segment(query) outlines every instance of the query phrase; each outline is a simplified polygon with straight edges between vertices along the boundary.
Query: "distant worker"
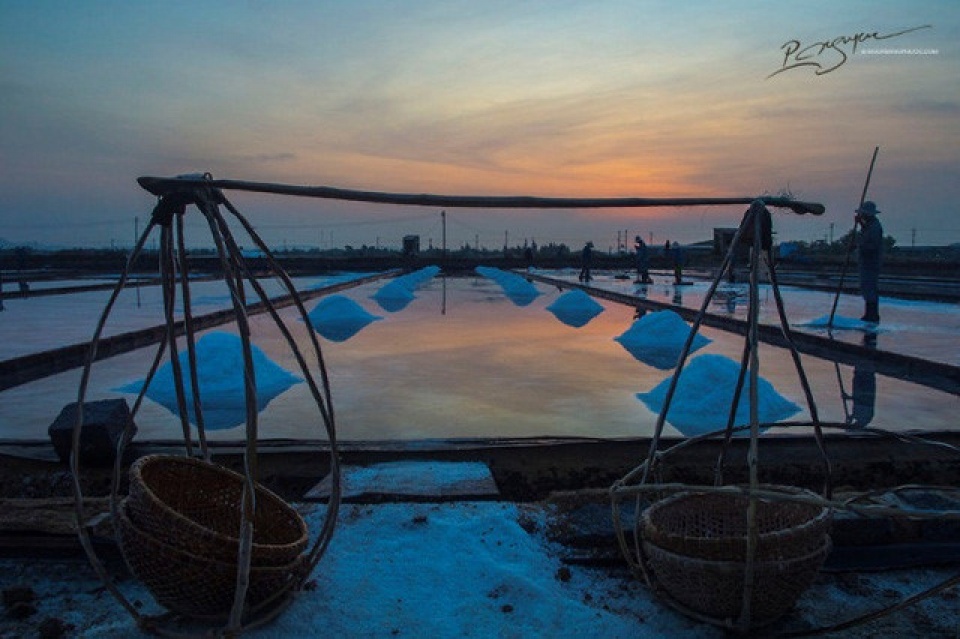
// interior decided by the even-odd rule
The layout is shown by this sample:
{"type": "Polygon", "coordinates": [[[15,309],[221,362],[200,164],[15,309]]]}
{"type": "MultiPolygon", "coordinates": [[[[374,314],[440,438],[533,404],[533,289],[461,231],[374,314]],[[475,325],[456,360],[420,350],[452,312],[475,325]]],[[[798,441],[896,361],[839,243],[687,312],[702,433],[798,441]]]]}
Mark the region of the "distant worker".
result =
{"type": "Polygon", "coordinates": [[[579,276],[579,280],[582,282],[589,282],[591,279],[591,269],[593,246],[594,246],[592,241],[588,241],[583,248],[581,253],[582,267],[579,276]]]}
{"type": "Polygon", "coordinates": [[[681,285],[683,282],[682,276],[683,262],[683,251],[676,241],[673,241],[671,248],[671,255],[673,262],[674,276],[675,280],[674,281],[675,285],[681,285]]]}
{"type": "Polygon", "coordinates": [[[876,216],[880,213],[873,201],[865,201],[856,211],[856,222],[860,224],[861,230],[858,239],[858,252],[860,291],[865,303],[865,312],[861,319],[866,322],[879,323],[879,297],[878,284],[880,272],[883,248],[883,228],[876,216]]]}
{"type": "Polygon", "coordinates": [[[640,235],[635,236],[635,249],[637,276],[636,283],[640,283],[647,284],[652,283],[649,273],[648,254],[647,247],[640,235]]]}

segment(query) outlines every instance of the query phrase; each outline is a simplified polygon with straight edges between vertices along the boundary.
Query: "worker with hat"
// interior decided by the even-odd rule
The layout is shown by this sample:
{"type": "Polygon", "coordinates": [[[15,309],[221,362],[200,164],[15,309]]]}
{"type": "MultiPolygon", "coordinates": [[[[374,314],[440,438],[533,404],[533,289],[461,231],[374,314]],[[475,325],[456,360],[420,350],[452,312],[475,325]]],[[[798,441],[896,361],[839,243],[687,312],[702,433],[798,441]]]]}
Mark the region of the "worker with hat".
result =
{"type": "Polygon", "coordinates": [[[883,247],[883,228],[877,216],[880,212],[873,201],[865,201],[856,211],[856,221],[861,228],[858,240],[858,252],[860,291],[865,303],[865,313],[861,319],[866,322],[879,323],[879,296],[878,285],[883,247]]]}

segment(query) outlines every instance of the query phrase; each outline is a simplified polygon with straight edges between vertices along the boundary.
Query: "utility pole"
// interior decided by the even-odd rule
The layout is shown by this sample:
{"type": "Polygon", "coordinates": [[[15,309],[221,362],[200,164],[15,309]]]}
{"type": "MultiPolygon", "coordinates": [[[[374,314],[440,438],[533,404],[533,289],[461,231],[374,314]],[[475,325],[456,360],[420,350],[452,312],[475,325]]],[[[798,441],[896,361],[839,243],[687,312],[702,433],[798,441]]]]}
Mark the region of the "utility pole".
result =
{"type": "MultiPolygon", "coordinates": [[[[139,239],[139,220],[138,216],[135,216],[134,223],[134,250],[136,250],[137,243],[139,239]]],[[[140,308],[141,306],[141,299],[139,282],[139,278],[138,278],[135,285],[137,303],[137,307],[140,308]]],[[[131,267],[133,266],[131,263],[131,267]]]]}
{"type": "Polygon", "coordinates": [[[446,258],[447,247],[446,246],[446,215],[445,210],[441,212],[442,230],[442,257],[446,258]]]}
{"type": "Polygon", "coordinates": [[[911,247],[915,249],[916,229],[914,226],[911,230],[911,247]]]}

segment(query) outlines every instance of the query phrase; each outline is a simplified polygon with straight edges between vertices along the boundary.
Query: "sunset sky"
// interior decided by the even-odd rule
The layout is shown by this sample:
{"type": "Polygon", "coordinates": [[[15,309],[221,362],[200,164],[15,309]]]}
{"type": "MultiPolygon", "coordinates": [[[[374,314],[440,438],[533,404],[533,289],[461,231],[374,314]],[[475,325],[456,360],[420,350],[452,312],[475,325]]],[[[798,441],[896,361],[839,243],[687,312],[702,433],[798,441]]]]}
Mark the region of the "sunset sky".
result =
{"type": "MultiPolygon", "coordinates": [[[[874,147],[881,147],[867,197],[878,202],[886,232],[906,246],[960,242],[960,4],[943,0],[804,1],[800,2],[645,0],[592,2],[499,0],[201,1],[187,2],[0,0],[0,244],[130,246],[155,201],[135,183],[137,176],[208,172],[219,178],[383,191],[472,195],[746,197],[788,189],[801,199],[824,203],[828,212],[820,218],[778,213],[774,223],[782,240],[838,238],[851,228],[874,147]],[[836,39],[864,34],[857,46],[836,39]],[[787,57],[790,40],[798,41],[796,56],[787,57]],[[775,72],[801,59],[808,65],[775,72]]],[[[477,243],[492,248],[529,239],[579,246],[588,239],[604,249],[616,243],[618,231],[689,242],[712,238],[713,226],[736,226],[745,207],[571,211],[447,210],[447,246],[477,243]]],[[[439,209],[391,207],[226,193],[272,244],[301,246],[398,245],[404,233],[421,233],[423,244],[440,242],[439,209]]],[[[189,241],[204,245],[203,226],[194,221],[189,241]]]]}

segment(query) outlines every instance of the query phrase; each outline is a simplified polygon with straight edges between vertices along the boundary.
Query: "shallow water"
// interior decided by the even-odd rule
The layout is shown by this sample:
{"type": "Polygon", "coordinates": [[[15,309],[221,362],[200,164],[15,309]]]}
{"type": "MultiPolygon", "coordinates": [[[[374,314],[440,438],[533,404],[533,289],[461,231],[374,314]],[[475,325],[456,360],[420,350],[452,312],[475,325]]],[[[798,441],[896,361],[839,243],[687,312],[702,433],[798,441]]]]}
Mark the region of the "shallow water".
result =
{"type": "MultiPolygon", "coordinates": [[[[960,366],[960,349],[957,345],[960,337],[960,304],[902,299],[880,296],[881,323],[875,333],[877,349],[960,366]]],[[[633,284],[632,276],[622,280],[615,272],[597,272],[590,284],[595,287],[699,310],[711,282],[690,277],[691,285],[677,287],[672,284],[672,276],[654,275],[655,284],[643,286],[633,284]]],[[[829,317],[836,293],[789,286],[780,286],[785,310],[791,329],[821,335],[828,335],[827,329],[808,325],[819,319],[829,317]]],[[[723,283],[718,286],[709,308],[709,313],[746,320],[749,290],[746,283],[723,283]]],[[[779,326],[780,321],[772,288],[768,285],[760,285],[759,322],[779,326]]],[[[860,296],[845,294],[838,298],[836,318],[860,318],[863,313],[863,303],[860,296]]],[[[858,330],[833,330],[832,337],[837,340],[859,344],[863,342],[865,332],[858,330]]],[[[542,271],[544,275],[562,277],[570,281],[576,281],[576,272],[542,271]]]]}
{"type": "MultiPolygon", "coordinates": [[[[340,440],[377,440],[492,437],[631,437],[651,435],[657,418],[637,397],[672,376],[672,372],[643,364],[613,339],[633,325],[633,308],[601,300],[603,311],[579,329],[563,323],[546,309],[562,294],[556,288],[537,284],[538,296],[518,306],[493,280],[477,276],[433,279],[401,310],[387,311],[373,296],[385,283],[371,283],[341,293],[380,318],[341,343],[320,339],[332,386],[340,440]]],[[[853,393],[854,376],[877,385],[870,426],[894,430],[955,430],[956,396],[805,356],[802,360],[822,420],[843,422],[854,402],[842,400],[842,392],[853,393]]],[[[0,438],[25,439],[46,438],[46,430],[64,405],[76,400],[80,371],[76,369],[0,393],[0,438]]],[[[305,384],[297,384],[279,396],[259,415],[260,438],[325,438],[324,430],[305,384]]],[[[96,363],[86,400],[120,396],[132,405],[137,395],[110,390],[143,378],[155,351],[153,347],[96,363]]],[[[806,404],[794,366],[784,350],[764,345],[760,351],[761,375],[784,396],[802,408],[793,419],[807,419],[806,404]]],[[[178,439],[181,435],[180,423],[168,410],[147,399],[136,416],[140,439],[178,439]]],[[[298,374],[296,363],[267,314],[252,317],[254,343],[285,369],[298,374]]],[[[713,341],[695,354],[719,354],[740,361],[743,338],[706,328],[700,333],[713,341]]],[[[307,345],[306,327],[289,307],[281,312],[300,343],[307,345]]],[[[209,431],[211,439],[242,439],[243,427],[209,431]]],[[[681,434],[668,423],[664,435],[681,434]]],[[[729,406],[715,406],[712,411],[725,413],[729,406]]]]}

